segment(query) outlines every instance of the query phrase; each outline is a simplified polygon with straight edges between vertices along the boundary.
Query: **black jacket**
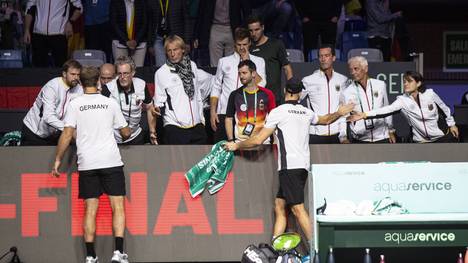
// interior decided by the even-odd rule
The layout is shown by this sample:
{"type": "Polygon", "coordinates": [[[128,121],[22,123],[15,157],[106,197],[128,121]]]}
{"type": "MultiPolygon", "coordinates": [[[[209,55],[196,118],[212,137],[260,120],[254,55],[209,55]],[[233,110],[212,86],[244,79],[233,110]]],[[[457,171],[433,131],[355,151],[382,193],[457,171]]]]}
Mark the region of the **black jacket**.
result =
{"type": "MultiPolygon", "coordinates": [[[[190,23],[188,13],[187,5],[185,0],[168,0],[168,5],[167,10],[166,21],[168,29],[168,34],[173,35],[177,35],[183,38],[188,45],[192,39],[187,39],[193,34],[190,34],[190,23]]],[[[161,6],[159,0],[148,0],[148,12],[149,24],[148,41],[150,46],[153,44],[162,18],[161,6]]],[[[166,0],[162,0],[162,1],[165,6],[166,0]]]]}
{"type": "MultiPolygon", "coordinates": [[[[121,44],[125,45],[128,40],[126,23],[127,19],[126,12],[125,0],[111,0],[109,9],[110,23],[112,29],[113,39],[117,39],[121,44]]],[[[135,12],[134,15],[134,31],[135,39],[138,44],[147,41],[147,28],[148,24],[147,17],[146,0],[135,0],[134,3],[135,12]]]]}
{"type": "Polygon", "coordinates": [[[344,0],[294,0],[299,14],[300,14],[301,18],[308,17],[312,21],[330,21],[332,17],[339,17],[341,12],[342,5],[344,4],[344,0]]]}
{"type": "MultiPolygon", "coordinates": [[[[199,7],[199,13],[194,38],[199,40],[199,45],[204,47],[208,46],[210,34],[211,27],[213,22],[216,0],[201,0],[199,7]]],[[[236,28],[242,26],[245,22],[248,17],[251,13],[251,8],[249,0],[229,0],[229,11],[231,28],[233,33],[236,28]]]]}

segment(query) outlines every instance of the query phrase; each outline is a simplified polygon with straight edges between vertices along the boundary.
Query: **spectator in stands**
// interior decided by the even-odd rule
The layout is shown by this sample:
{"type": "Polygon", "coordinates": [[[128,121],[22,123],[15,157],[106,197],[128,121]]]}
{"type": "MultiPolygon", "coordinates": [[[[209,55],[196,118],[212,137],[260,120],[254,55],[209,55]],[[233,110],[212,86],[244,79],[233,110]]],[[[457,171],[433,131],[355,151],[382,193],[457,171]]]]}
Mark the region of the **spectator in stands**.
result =
{"type": "MultiPolygon", "coordinates": [[[[334,112],[339,108],[341,91],[346,87],[347,77],[333,70],[333,64],[336,59],[335,48],[331,45],[322,45],[318,50],[318,55],[320,68],[311,75],[301,79],[306,91],[302,92],[302,98],[309,108],[318,115],[326,115],[334,112]]],[[[323,144],[340,143],[338,136],[342,125],[346,126],[345,119],[342,118],[335,122],[327,125],[315,125],[311,124],[309,131],[310,131],[309,144],[323,144]]]]}
{"type": "Polygon", "coordinates": [[[468,104],[468,91],[464,93],[462,97],[461,104],[468,104]]]}
{"type": "Polygon", "coordinates": [[[83,93],[83,90],[79,84],[79,79],[82,66],[80,63],[74,60],[69,60],[62,66],[62,76],[52,79],[43,86],[36,99],[33,105],[23,120],[21,145],[25,146],[34,145],[56,145],[61,132],[64,127],[64,117],[70,101],[83,93]]]}
{"type": "Polygon", "coordinates": [[[109,22],[109,16],[110,0],[83,0],[84,16],[84,26],[85,48],[90,49],[101,50],[105,52],[107,61],[111,61],[112,51],[112,43],[111,28],[109,22]]]}
{"type": "Polygon", "coordinates": [[[268,32],[268,35],[279,39],[281,33],[286,30],[291,17],[295,11],[292,4],[289,0],[256,0],[252,2],[252,13],[260,18],[264,23],[266,32],[268,32]]]}
{"type": "Polygon", "coordinates": [[[322,44],[328,44],[335,45],[337,30],[337,24],[343,4],[343,0],[312,1],[303,0],[301,1],[297,1],[298,12],[302,18],[303,26],[304,50],[305,57],[307,57],[311,49],[317,49],[319,36],[322,44]]]}
{"type": "MultiPolygon", "coordinates": [[[[206,144],[207,138],[204,125],[205,121],[203,113],[203,100],[201,87],[205,85],[204,81],[208,81],[212,80],[201,76],[208,74],[198,68],[185,52],[186,45],[182,38],[178,36],[167,36],[165,43],[165,47],[167,59],[166,63],[157,70],[155,74],[155,81],[156,91],[154,97],[155,113],[163,116],[164,127],[165,131],[165,142],[168,144],[206,144]]],[[[150,137],[152,144],[157,144],[156,123],[154,118],[149,121],[150,137]]]]}
{"type": "Polygon", "coordinates": [[[411,127],[414,142],[439,142],[444,143],[453,142],[457,142],[459,135],[458,129],[452,116],[450,109],[432,89],[426,89],[422,75],[419,72],[409,71],[403,75],[404,83],[404,94],[399,96],[392,104],[381,108],[355,114],[349,117],[349,121],[357,121],[362,119],[367,120],[376,118],[390,114],[394,114],[401,111],[406,117],[411,127]],[[445,132],[440,129],[438,125],[439,116],[438,111],[438,107],[442,110],[446,117],[446,122],[449,128],[449,132],[445,132]]]}
{"type": "Polygon", "coordinates": [[[210,61],[211,67],[216,67],[220,58],[222,57],[231,55],[234,51],[234,42],[233,38],[236,28],[240,27],[251,12],[250,1],[248,0],[200,0],[199,13],[195,34],[194,48],[209,46],[210,61]]]}
{"type": "Polygon", "coordinates": [[[148,29],[147,8],[147,0],[111,0],[109,13],[110,17],[110,23],[112,28],[113,34],[112,49],[114,58],[117,58],[121,56],[129,56],[134,60],[136,67],[143,67],[147,48],[148,29]]]}
{"type": "Polygon", "coordinates": [[[392,44],[391,33],[392,35],[391,28],[392,22],[396,19],[402,17],[402,12],[391,13],[389,6],[389,0],[366,0],[367,26],[368,24],[368,37],[369,47],[379,49],[383,52],[384,61],[390,61],[391,53],[391,42],[392,44]]]}
{"type": "Polygon", "coordinates": [[[292,68],[289,63],[283,42],[274,38],[267,37],[264,33],[264,25],[260,18],[256,16],[250,16],[247,22],[251,37],[253,41],[253,44],[250,49],[250,53],[264,59],[265,60],[266,74],[268,84],[267,88],[274,92],[276,100],[276,104],[280,105],[283,98],[283,90],[281,87],[281,72],[283,68],[287,80],[291,79],[293,76],[292,68]]]}
{"type": "Polygon", "coordinates": [[[54,66],[58,66],[63,64],[67,58],[68,47],[67,44],[67,37],[73,36],[73,28],[72,23],[80,17],[82,8],[81,0],[56,0],[52,1],[40,0],[28,0],[26,7],[25,25],[24,40],[25,44],[32,44],[32,61],[34,66],[39,67],[48,67],[48,53],[51,52],[53,58],[54,66]],[[34,18],[34,25],[32,35],[30,29],[34,18]]]}
{"type": "Polygon", "coordinates": [[[210,121],[213,131],[215,131],[214,138],[214,142],[218,142],[227,139],[225,125],[225,118],[228,99],[232,91],[237,89],[243,85],[240,81],[237,68],[240,62],[248,59],[254,62],[256,66],[257,77],[256,82],[259,86],[266,87],[265,62],[263,58],[252,55],[249,54],[250,42],[250,34],[248,30],[244,28],[238,28],[235,33],[235,53],[229,56],[220,58],[211,92],[210,103],[210,121]]]}
{"type": "Polygon", "coordinates": [[[15,1],[11,0],[2,0],[0,3],[0,49],[19,49],[21,40],[19,39],[22,37],[23,33],[22,27],[23,25],[21,13],[15,1]]]}
{"type": "Polygon", "coordinates": [[[104,63],[100,68],[100,79],[99,77],[100,82],[100,86],[106,85],[106,84],[115,79],[115,66],[111,64],[107,63],[104,63]]]}
{"type": "Polygon", "coordinates": [[[271,110],[276,107],[274,94],[271,91],[257,85],[255,81],[256,74],[256,68],[255,63],[250,60],[244,60],[239,63],[238,68],[240,82],[242,83],[242,87],[232,92],[229,97],[226,113],[225,123],[227,138],[229,141],[244,140],[258,133],[263,128],[266,117],[271,110]],[[235,118],[235,127],[233,127],[233,122],[235,118]]]}
{"type": "MultiPolygon", "coordinates": [[[[363,112],[378,109],[388,105],[387,89],[385,82],[368,77],[368,62],[363,56],[357,56],[348,59],[348,65],[352,81],[349,81],[348,85],[341,93],[340,103],[355,103],[354,112],[363,112]]],[[[396,139],[391,116],[383,118],[364,120],[350,123],[350,134],[348,138],[346,126],[342,124],[339,138],[342,143],[350,143],[349,138],[354,143],[395,143],[396,139]]]]}
{"type": "MultiPolygon", "coordinates": [[[[144,132],[140,126],[143,110],[149,109],[152,105],[152,97],[151,97],[145,81],[134,76],[136,72],[136,67],[132,59],[126,56],[121,56],[115,60],[115,68],[117,72],[117,77],[102,87],[101,93],[105,96],[114,99],[118,104],[131,130],[131,136],[124,141],[119,131],[115,130],[114,135],[118,144],[127,145],[141,145],[145,143],[144,132]]],[[[153,117],[149,110],[147,113],[148,122],[150,122],[153,117]]]]}
{"type": "MultiPolygon", "coordinates": [[[[186,0],[163,0],[159,1],[148,1],[148,21],[149,29],[148,38],[149,52],[155,56],[156,66],[159,67],[163,65],[166,61],[164,45],[164,39],[170,35],[178,35],[184,39],[185,43],[190,44],[192,40],[188,37],[192,34],[188,31],[191,31],[186,0]]],[[[186,50],[188,55],[190,45],[187,45],[186,50]]]]}

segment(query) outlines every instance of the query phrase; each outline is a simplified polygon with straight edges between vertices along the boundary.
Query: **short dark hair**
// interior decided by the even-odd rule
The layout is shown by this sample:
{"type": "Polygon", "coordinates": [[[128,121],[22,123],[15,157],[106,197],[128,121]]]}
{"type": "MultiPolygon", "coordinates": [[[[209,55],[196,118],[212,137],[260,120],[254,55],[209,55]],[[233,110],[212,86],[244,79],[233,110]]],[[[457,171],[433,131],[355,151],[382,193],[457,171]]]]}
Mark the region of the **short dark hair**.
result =
{"type": "Polygon", "coordinates": [[[239,41],[248,38],[250,39],[250,33],[247,28],[239,27],[235,29],[234,38],[235,41],[239,41]]]}
{"type": "Polygon", "coordinates": [[[259,23],[262,27],[264,24],[264,23],[262,19],[257,15],[253,14],[249,16],[247,20],[247,25],[255,23],[259,23]]]}
{"type": "Polygon", "coordinates": [[[69,59],[63,64],[62,69],[63,72],[68,72],[68,69],[73,68],[81,70],[82,69],[82,65],[76,60],[72,59],[69,59]]]}
{"type": "Polygon", "coordinates": [[[336,56],[336,51],[334,45],[330,44],[321,44],[319,48],[317,50],[317,55],[319,58],[319,53],[320,49],[324,49],[329,48],[331,49],[331,52],[333,56],[336,56]]]}
{"type": "Polygon", "coordinates": [[[80,75],[80,80],[83,87],[96,87],[99,80],[100,74],[100,72],[98,68],[93,66],[87,66],[82,69],[80,75]]]}
{"type": "Polygon", "coordinates": [[[241,61],[238,65],[238,69],[243,68],[241,67],[247,66],[249,68],[250,72],[256,71],[256,66],[254,62],[248,59],[246,60],[241,61]]]}
{"type": "Polygon", "coordinates": [[[419,92],[424,93],[426,90],[426,85],[425,85],[423,76],[419,72],[413,71],[406,71],[403,76],[403,79],[407,81],[410,81],[411,78],[417,82],[421,82],[421,84],[419,88],[418,89],[419,92]]]}

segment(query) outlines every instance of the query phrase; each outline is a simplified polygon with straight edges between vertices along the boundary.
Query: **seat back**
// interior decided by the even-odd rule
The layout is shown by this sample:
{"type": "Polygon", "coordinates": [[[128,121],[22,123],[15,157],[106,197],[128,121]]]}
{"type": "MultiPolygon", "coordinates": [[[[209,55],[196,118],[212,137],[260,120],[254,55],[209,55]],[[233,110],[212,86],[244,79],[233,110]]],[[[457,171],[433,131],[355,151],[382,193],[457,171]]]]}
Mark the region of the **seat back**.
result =
{"type": "Polygon", "coordinates": [[[304,55],[302,51],[303,50],[295,49],[286,49],[288,60],[291,62],[304,62],[304,55]]]}
{"type": "Polygon", "coordinates": [[[4,69],[9,68],[23,68],[22,51],[20,50],[0,50],[0,68],[4,69]]]}
{"type": "Polygon", "coordinates": [[[84,66],[94,66],[99,67],[103,64],[106,63],[106,56],[104,52],[100,50],[97,50],[85,49],[83,50],[75,50],[72,57],[79,62],[84,66]]]}
{"type": "Polygon", "coordinates": [[[353,49],[349,50],[347,57],[348,59],[355,56],[362,56],[366,58],[368,62],[382,62],[384,61],[383,57],[383,53],[379,49],[369,48],[359,48],[357,49],[353,49]]]}

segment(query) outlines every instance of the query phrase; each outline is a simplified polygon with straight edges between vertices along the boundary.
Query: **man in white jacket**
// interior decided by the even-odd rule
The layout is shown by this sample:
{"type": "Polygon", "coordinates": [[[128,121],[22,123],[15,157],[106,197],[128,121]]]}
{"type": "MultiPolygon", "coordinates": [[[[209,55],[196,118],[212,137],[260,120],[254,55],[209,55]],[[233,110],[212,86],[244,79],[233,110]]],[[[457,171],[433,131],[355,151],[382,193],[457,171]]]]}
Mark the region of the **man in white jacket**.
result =
{"type": "MultiPolygon", "coordinates": [[[[352,80],[342,93],[340,102],[344,104],[351,103],[355,104],[354,112],[362,112],[374,110],[389,105],[388,101],[387,90],[385,82],[368,77],[368,62],[364,57],[360,56],[349,58],[348,63],[349,69],[352,80]]],[[[396,143],[395,131],[393,127],[391,115],[384,118],[363,120],[350,123],[350,137],[353,143],[396,143]]],[[[342,124],[339,136],[341,143],[349,143],[346,126],[342,124]]]]}
{"type": "MultiPolygon", "coordinates": [[[[185,43],[181,37],[174,35],[166,38],[165,45],[167,59],[166,63],[157,70],[155,74],[155,85],[154,106],[156,114],[162,115],[165,129],[165,144],[206,144],[207,138],[204,125],[205,121],[203,113],[203,95],[202,87],[207,85],[203,82],[212,80],[204,75],[208,74],[197,68],[196,64],[185,54],[185,43]]],[[[156,120],[152,119],[149,124],[151,144],[157,144],[156,124],[156,120]]]]}
{"type": "Polygon", "coordinates": [[[26,6],[24,41],[27,44],[32,44],[32,61],[34,66],[39,67],[48,67],[48,53],[51,52],[56,67],[62,65],[67,58],[68,46],[67,38],[73,35],[73,23],[81,16],[82,6],[81,0],[28,0],[26,6]],[[32,35],[30,31],[32,20],[34,19],[34,25],[32,35]]]}
{"type": "MultiPolygon", "coordinates": [[[[328,44],[322,46],[318,49],[318,53],[320,68],[311,75],[305,77],[301,80],[306,90],[302,94],[302,99],[308,107],[310,109],[317,114],[324,115],[335,112],[338,108],[340,103],[339,101],[341,92],[346,85],[347,77],[333,70],[333,64],[336,59],[335,50],[333,46],[328,44]]],[[[338,136],[340,129],[342,125],[346,126],[344,118],[340,118],[339,120],[327,125],[317,125],[311,124],[309,130],[310,134],[309,139],[309,144],[321,144],[340,143],[338,136]]]]}
{"type": "Polygon", "coordinates": [[[226,111],[229,97],[232,91],[236,90],[243,85],[239,79],[238,66],[241,61],[248,59],[254,62],[256,67],[257,77],[256,82],[258,86],[266,87],[265,62],[263,58],[252,55],[248,52],[251,44],[250,39],[250,32],[244,28],[238,28],[235,32],[235,54],[221,58],[218,63],[217,70],[212,88],[210,100],[210,120],[213,131],[215,131],[214,138],[215,143],[222,140],[226,140],[227,138],[224,122],[225,124],[226,111]]]}
{"type": "Polygon", "coordinates": [[[83,94],[83,90],[79,84],[79,79],[82,67],[80,63],[75,60],[69,60],[62,66],[62,76],[52,79],[43,86],[34,103],[23,120],[21,145],[25,146],[34,145],[56,145],[59,137],[64,127],[64,117],[68,107],[69,102],[73,99],[83,94]]]}

